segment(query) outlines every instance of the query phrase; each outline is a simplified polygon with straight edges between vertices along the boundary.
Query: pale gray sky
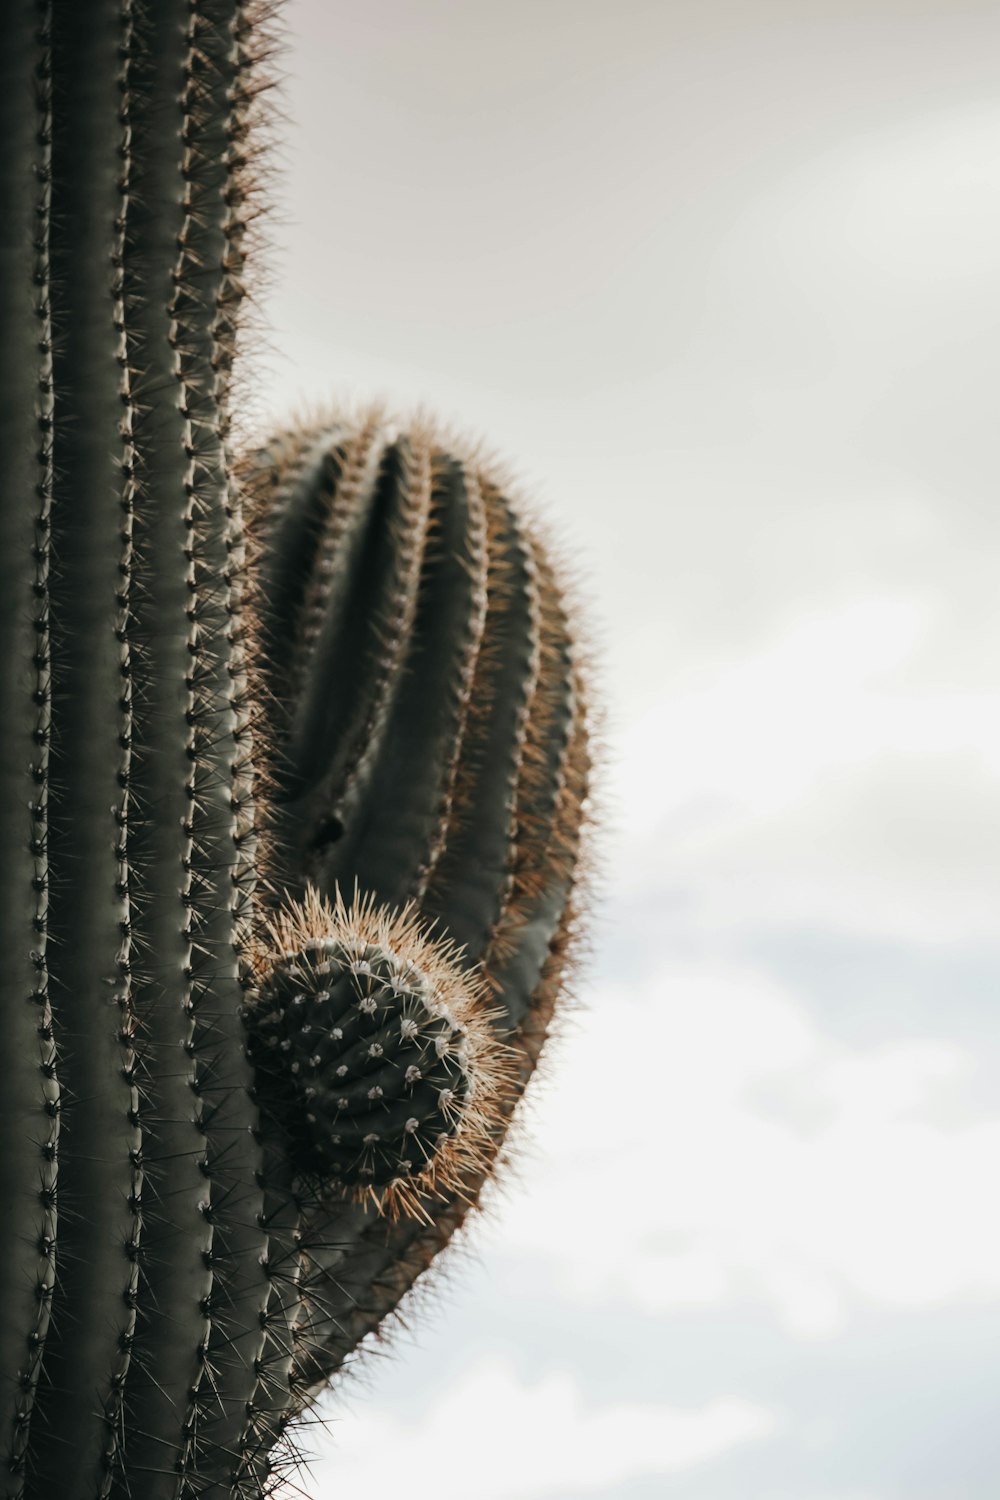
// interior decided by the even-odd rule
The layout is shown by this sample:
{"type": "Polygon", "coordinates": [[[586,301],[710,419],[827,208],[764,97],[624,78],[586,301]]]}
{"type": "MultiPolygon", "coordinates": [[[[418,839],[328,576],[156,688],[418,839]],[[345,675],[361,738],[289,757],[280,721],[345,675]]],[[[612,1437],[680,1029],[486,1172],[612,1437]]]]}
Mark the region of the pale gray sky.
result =
{"type": "Polygon", "coordinates": [[[993,1500],[1000,1454],[1000,1217],[993,1188],[1000,1152],[1000,738],[996,399],[1000,374],[1000,95],[1000,8],[961,0],[600,3],[291,0],[284,171],[268,316],[270,413],[381,394],[405,411],[421,402],[509,457],[577,556],[598,627],[610,721],[608,877],[586,1007],[530,1114],[534,1151],[430,1314],[339,1403],[314,1468],[313,1500],[348,1494],[442,1500],[993,1500]]]}

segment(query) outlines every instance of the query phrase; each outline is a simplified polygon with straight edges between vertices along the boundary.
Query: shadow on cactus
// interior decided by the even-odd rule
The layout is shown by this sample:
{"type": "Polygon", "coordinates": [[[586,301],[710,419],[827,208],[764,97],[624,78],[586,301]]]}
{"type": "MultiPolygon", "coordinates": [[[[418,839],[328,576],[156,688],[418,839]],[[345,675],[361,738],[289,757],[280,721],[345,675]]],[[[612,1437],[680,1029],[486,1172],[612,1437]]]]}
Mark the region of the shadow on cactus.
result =
{"type": "Polygon", "coordinates": [[[0,817],[6,1042],[1,1059],[0,1496],[4,1500],[246,1500],[280,1491],[313,1400],[392,1314],[470,1213],[505,1153],[509,1124],[549,1031],[577,939],[579,848],[589,780],[587,705],[564,594],[548,553],[495,469],[418,422],[401,428],[379,411],[293,430],[235,462],[231,434],[232,385],[256,199],[253,184],[273,6],[237,0],[9,0],[0,18],[0,480],[0,817]]]}

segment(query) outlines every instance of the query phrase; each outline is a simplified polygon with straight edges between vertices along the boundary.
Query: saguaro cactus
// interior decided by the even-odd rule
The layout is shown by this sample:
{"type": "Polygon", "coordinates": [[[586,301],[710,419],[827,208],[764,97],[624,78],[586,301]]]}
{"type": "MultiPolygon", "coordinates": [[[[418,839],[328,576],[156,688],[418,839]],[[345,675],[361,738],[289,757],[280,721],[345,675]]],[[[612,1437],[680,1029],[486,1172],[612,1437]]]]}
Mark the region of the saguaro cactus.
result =
{"type": "Polygon", "coordinates": [[[575,933],[577,849],[588,779],[586,716],[563,597],[544,549],[488,468],[417,427],[400,432],[379,415],[286,433],[235,467],[230,454],[231,390],[252,198],[255,114],[269,42],[269,7],[258,0],[8,0],[0,9],[0,809],[5,1042],[0,1061],[0,1493],[8,1500],[168,1500],[270,1494],[290,1461],[293,1427],[317,1391],[394,1308],[478,1199],[547,1031],[575,933]]]}

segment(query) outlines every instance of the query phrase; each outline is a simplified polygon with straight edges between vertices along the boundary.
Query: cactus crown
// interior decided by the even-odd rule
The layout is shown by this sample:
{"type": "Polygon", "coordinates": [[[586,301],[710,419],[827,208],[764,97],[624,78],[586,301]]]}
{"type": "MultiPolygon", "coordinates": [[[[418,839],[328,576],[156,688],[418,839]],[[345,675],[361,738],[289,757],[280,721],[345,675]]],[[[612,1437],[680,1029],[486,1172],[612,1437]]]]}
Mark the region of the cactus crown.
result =
{"type": "Polygon", "coordinates": [[[10,0],[0,11],[0,708],[0,929],[6,1033],[1,1062],[0,1500],[259,1500],[279,1487],[294,1456],[294,1429],[317,1393],[392,1312],[478,1201],[552,1021],[578,925],[578,855],[589,782],[588,714],[564,596],[547,551],[490,466],[440,440],[425,423],[397,428],[379,411],[289,431],[236,464],[231,453],[232,385],[253,204],[254,123],[271,45],[270,6],[257,0],[10,0]]]}

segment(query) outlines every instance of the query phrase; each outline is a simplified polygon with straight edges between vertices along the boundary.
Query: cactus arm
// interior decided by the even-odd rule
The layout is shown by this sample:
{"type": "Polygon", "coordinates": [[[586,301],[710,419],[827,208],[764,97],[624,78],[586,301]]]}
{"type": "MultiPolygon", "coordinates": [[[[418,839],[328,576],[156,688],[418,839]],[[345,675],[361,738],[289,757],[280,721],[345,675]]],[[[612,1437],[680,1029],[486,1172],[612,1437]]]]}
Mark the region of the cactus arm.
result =
{"type": "Polygon", "coordinates": [[[0,837],[4,851],[0,895],[0,934],[12,1000],[5,1016],[5,1043],[0,1056],[0,1192],[4,1206],[0,1322],[0,1488],[6,1500],[21,1500],[33,1402],[48,1325],[55,1266],[57,1149],[59,1097],[46,965],[48,769],[51,698],[48,579],[52,464],[52,389],[49,266],[49,206],[51,155],[51,58],[46,10],[32,0],[6,6],[0,30],[0,139],[9,144],[0,161],[0,346],[5,351],[0,408],[0,722],[6,727],[0,746],[0,837]]]}
{"type": "MultiPolygon", "coordinates": [[[[392,1218],[334,1193],[303,1201],[301,1297],[292,1383],[299,1410],[400,1301],[466,1217],[503,1148],[507,1126],[547,1034],[576,925],[572,900],[588,776],[587,717],[563,596],[545,551],[487,469],[434,448],[434,493],[415,616],[402,644],[403,679],[364,749],[373,766],[354,798],[336,795],[337,777],[295,776],[302,761],[291,729],[270,748],[297,795],[278,809],[295,835],[287,840],[285,879],[310,879],[330,897],[355,883],[389,904],[417,893],[423,917],[437,920],[439,932],[466,942],[465,965],[486,975],[494,1001],[493,1028],[512,1051],[514,1078],[505,1086],[486,1146],[455,1182],[432,1194],[415,1213],[392,1218]],[[326,857],[311,859],[312,848],[326,840],[326,857]]],[[[332,490],[323,503],[334,508],[345,462],[295,465],[287,440],[269,450],[286,461],[255,488],[265,516],[260,576],[285,581],[261,606],[265,655],[281,641],[276,667],[294,645],[320,553],[300,533],[316,506],[307,497],[310,485],[332,490]]],[[[314,651],[304,659],[314,697],[336,697],[339,726],[362,721],[360,672],[347,656],[314,651]]],[[[355,602],[335,602],[339,614],[363,614],[370,595],[367,576],[334,560],[325,571],[355,602]]],[[[343,753],[343,740],[320,747],[329,764],[343,753]]],[[[342,455],[352,441],[340,426],[334,432],[342,455]]],[[[292,696],[284,722],[294,724],[299,702],[292,696]]],[[[396,473],[387,452],[383,472],[396,473]]]]}
{"type": "Polygon", "coordinates": [[[48,1439],[35,1447],[28,1493],[93,1494],[104,1481],[116,1440],[117,1418],[134,1329],[141,1183],[140,1144],[132,1046],[128,832],[132,698],[128,611],[131,576],[131,404],[124,356],[121,269],[129,151],[127,72],[129,14],[114,0],[85,7],[53,6],[54,135],[53,140],[52,304],[57,418],[54,439],[51,611],[59,658],[53,693],[53,779],[49,833],[50,954],[59,954],[51,989],[56,1028],[64,1040],[62,1062],[66,1133],[73,1135],[72,1157],[63,1157],[59,1287],[80,1315],[52,1320],[35,1420],[48,1439]]]}

